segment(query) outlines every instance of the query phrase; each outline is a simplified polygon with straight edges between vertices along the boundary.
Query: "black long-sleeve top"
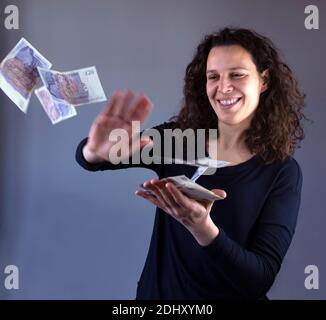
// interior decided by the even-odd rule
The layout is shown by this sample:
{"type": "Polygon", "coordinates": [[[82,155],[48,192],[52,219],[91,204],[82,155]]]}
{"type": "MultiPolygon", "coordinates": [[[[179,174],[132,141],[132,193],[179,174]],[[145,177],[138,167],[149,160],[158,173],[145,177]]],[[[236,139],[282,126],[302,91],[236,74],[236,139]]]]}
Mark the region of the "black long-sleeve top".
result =
{"type": "MultiPolygon", "coordinates": [[[[151,241],[145,264],[138,283],[136,299],[264,299],[274,280],[294,234],[299,209],[302,184],[302,172],[297,162],[292,158],[266,165],[260,163],[257,155],[247,161],[240,164],[219,169],[212,175],[202,175],[196,182],[208,189],[218,188],[226,191],[227,198],[215,202],[210,213],[213,221],[220,231],[217,237],[207,246],[201,246],[185,227],[161,209],[157,208],[151,241]]],[[[76,160],[84,169],[92,171],[122,169],[132,167],[144,167],[155,171],[159,178],[184,174],[190,179],[197,167],[178,164],[124,164],[114,165],[108,162],[97,164],[90,164],[83,158],[82,149],[87,141],[87,137],[79,145],[76,151],[76,160]]],[[[169,122],[156,127],[160,131],[166,128],[173,128],[173,123],[169,122]]]]}

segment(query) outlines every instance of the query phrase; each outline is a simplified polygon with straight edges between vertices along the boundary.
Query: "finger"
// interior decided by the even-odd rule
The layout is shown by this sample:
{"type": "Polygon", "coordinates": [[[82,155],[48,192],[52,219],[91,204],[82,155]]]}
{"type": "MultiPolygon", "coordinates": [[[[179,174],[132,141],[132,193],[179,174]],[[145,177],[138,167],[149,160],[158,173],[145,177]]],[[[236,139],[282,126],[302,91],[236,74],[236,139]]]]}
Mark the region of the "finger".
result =
{"type": "Polygon", "coordinates": [[[142,138],[139,143],[140,143],[140,149],[142,149],[146,146],[151,147],[149,146],[153,147],[154,143],[152,139],[148,137],[149,138],[142,138]]]}
{"type": "Polygon", "coordinates": [[[173,205],[164,195],[158,186],[153,183],[159,181],[159,179],[152,179],[152,180],[143,184],[145,188],[147,188],[153,192],[158,200],[161,204],[163,206],[170,209],[173,205]]]}
{"type": "Polygon", "coordinates": [[[221,189],[212,189],[211,191],[217,195],[219,197],[223,199],[226,198],[227,195],[225,191],[221,189]]]}
{"type": "Polygon", "coordinates": [[[167,183],[163,181],[161,181],[158,179],[153,179],[150,181],[152,186],[154,189],[160,196],[168,206],[169,207],[173,210],[180,208],[180,205],[176,202],[171,194],[167,189],[165,185],[167,183]]]}
{"type": "Polygon", "coordinates": [[[131,130],[129,141],[130,152],[133,153],[137,150],[139,149],[142,150],[146,145],[151,146],[153,146],[154,145],[153,140],[149,137],[143,136],[145,137],[141,137],[140,132],[137,130],[131,130]]]}
{"type": "Polygon", "coordinates": [[[140,196],[153,203],[154,205],[159,206],[160,204],[157,198],[153,195],[152,195],[149,193],[145,191],[137,190],[135,193],[135,195],[140,196]]]}
{"type": "Polygon", "coordinates": [[[142,188],[149,191],[149,193],[151,193],[156,196],[156,198],[160,200],[161,201],[163,201],[162,197],[160,193],[157,189],[151,182],[152,181],[147,181],[143,183],[142,188]]]}
{"type": "Polygon", "coordinates": [[[123,92],[123,94],[121,98],[119,99],[117,99],[116,103],[112,110],[112,116],[115,116],[120,117],[120,118],[125,120],[126,116],[126,115],[132,104],[132,102],[135,98],[135,97],[134,93],[130,90],[127,90],[127,92],[123,92]]]}
{"type": "Polygon", "coordinates": [[[142,191],[138,190],[134,193],[139,196],[140,196],[154,204],[156,206],[160,208],[164,211],[168,213],[170,213],[170,211],[168,207],[166,206],[164,202],[163,202],[158,198],[154,195],[150,194],[145,191],[142,191]]]}
{"type": "Polygon", "coordinates": [[[188,197],[183,194],[173,183],[169,182],[167,184],[166,182],[166,187],[169,191],[175,202],[182,206],[186,208],[190,208],[191,207],[191,203],[188,198],[188,197]]]}
{"type": "Polygon", "coordinates": [[[107,116],[112,116],[115,112],[116,106],[116,102],[117,104],[118,99],[121,99],[123,91],[115,91],[102,112],[102,115],[107,116]]]}
{"type": "Polygon", "coordinates": [[[125,119],[128,121],[140,121],[141,126],[150,113],[153,105],[149,98],[143,94],[141,94],[133,101],[131,106],[127,113],[126,112],[125,119]]]}

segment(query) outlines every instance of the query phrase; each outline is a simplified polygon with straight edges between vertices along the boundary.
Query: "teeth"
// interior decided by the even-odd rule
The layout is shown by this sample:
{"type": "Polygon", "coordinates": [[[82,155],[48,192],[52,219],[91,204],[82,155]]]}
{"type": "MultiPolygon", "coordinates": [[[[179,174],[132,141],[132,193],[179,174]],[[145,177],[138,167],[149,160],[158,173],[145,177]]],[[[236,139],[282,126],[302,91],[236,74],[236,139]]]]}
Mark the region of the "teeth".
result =
{"type": "Polygon", "coordinates": [[[223,105],[230,105],[238,101],[239,98],[234,98],[236,99],[221,100],[218,101],[223,105]]]}

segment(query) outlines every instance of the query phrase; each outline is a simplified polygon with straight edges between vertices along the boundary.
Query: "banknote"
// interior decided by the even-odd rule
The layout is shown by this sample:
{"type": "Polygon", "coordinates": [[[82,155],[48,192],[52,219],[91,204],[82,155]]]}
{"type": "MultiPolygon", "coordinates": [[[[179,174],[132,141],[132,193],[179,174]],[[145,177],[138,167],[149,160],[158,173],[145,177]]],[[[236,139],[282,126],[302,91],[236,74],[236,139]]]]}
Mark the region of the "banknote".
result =
{"type": "MultiPolygon", "coordinates": [[[[211,201],[218,200],[222,200],[223,198],[218,196],[211,191],[203,187],[195,182],[184,175],[180,175],[178,176],[174,176],[161,179],[161,181],[166,182],[171,182],[182,192],[186,195],[193,199],[198,200],[206,200],[211,201]]],[[[140,184],[141,189],[146,192],[150,194],[153,194],[151,190],[146,188],[141,185],[140,184]]]]}
{"type": "Polygon", "coordinates": [[[35,48],[29,43],[26,39],[22,38],[3,60],[0,65],[0,87],[9,98],[18,106],[20,110],[26,113],[27,111],[31,95],[39,79],[39,74],[37,68],[41,67],[45,69],[51,68],[52,64],[35,48]]]}
{"type": "Polygon", "coordinates": [[[154,163],[159,163],[170,164],[174,163],[175,164],[184,164],[199,167],[220,168],[225,167],[231,165],[231,163],[226,161],[211,159],[213,158],[205,157],[192,160],[188,160],[176,158],[167,157],[163,157],[155,156],[154,154],[153,159],[154,163]]]}
{"type": "Polygon", "coordinates": [[[54,100],[51,95],[45,87],[42,87],[34,91],[39,100],[43,108],[53,124],[56,124],[62,121],[77,115],[76,109],[72,106],[71,105],[62,103],[54,100]]]}
{"type": "Polygon", "coordinates": [[[52,96],[55,101],[76,106],[98,102],[105,101],[106,97],[95,67],[90,67],[67,72],[60,72],[43,68],[38,68],[43,84],[52,96]]]}

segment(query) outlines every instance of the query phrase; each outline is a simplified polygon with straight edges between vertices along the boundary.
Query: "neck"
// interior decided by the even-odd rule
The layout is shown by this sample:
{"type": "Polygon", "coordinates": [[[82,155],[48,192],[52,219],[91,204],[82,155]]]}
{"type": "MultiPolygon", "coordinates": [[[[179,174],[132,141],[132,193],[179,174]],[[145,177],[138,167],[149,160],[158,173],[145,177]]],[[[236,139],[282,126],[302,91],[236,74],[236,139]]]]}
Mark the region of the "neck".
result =
{"type": "Polygon", "coordinates": [[[219,123],[218,129],[219,133],[218,139],[210,139],[208,146],[209,150],[209,156],[212,158],[222,160],[229,161],[235,164],[240,163],[249,159],[252,155],[248,149],[245,143],[245,137],[243,133],[248,128],[248,124],[239,124],[235,126],[228,125],[224,123],[219,123]]]}
{"type": "Polygon", "coordinates": [[[221,123],[219,125],[219,139],[218,137],[220,151],[226,151],[224,152],[235,150],[241,150],[246,149],[245,142],[245,138],[243,134],[244,132],[247,128],[247,126],[240,124],[236,126],[232,126],[221,123]]]}

